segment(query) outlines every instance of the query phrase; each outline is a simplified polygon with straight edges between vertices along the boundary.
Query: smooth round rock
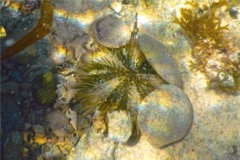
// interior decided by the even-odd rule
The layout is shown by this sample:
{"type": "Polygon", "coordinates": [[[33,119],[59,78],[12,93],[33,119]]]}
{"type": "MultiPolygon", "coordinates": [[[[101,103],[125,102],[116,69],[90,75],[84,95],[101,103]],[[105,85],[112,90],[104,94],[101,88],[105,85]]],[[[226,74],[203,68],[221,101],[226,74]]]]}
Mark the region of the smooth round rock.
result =
{"type": "Polygon", "coordinates": [[[173,84],[180,88],[182,88],[182,81],[180,71],[179,73],[177,65],[176,63],[172,57],[170,55],[166,47],[158,41],[152,37],[146,34],[140,33],[139,32],[138,39],[141,52],[142,51],[145,56],[147,60],[158,74],[166,81],[171,84],[173,84]]]}
{"type": "Polygon", "coordinates": [[[125,45],[130,39],[131,37],[131,31],[128,25],[124,23],[121,19],[115,16],[111,15],[107,15],[107,16],[102,17],[94,21],[91,26],[91,31],[93,35],[93,37],[97,42],[106,47],[113,48],[118,48],[125,45]]]}
{"type": "Polygon", "coordinates": [[[142,135],[146,137],[149,143],[154,147],[158,148],[177,141],[182,139],[188,132],[191,126],[193,119],[193,112],[192,105],[190,101],[184,92],[179,88],[172,85],[161,85],[161,86],[144,98],[140,105],[138,107],[138,113],[137,122],[142,135]]]}

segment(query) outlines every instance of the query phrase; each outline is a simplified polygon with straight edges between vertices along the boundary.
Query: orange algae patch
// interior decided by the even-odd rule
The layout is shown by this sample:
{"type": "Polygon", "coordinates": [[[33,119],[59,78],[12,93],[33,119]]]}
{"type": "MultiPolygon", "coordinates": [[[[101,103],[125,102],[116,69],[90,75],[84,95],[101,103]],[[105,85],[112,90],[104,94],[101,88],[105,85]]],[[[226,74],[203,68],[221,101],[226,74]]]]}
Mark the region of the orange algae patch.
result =
{"type": "Polygon", "coordinates": [[[43,0],[41,4],[41,16],[37,24],[29,33],[19,40],[14,44],[10,47],[5,50],[1,55],[0,59],[3,60],[4,60],[13,56],[24,49],[41,39],[45,36],[50,33],[52,27],[53,19],[53,9],[52,5],[45,0],[43,0]]]}

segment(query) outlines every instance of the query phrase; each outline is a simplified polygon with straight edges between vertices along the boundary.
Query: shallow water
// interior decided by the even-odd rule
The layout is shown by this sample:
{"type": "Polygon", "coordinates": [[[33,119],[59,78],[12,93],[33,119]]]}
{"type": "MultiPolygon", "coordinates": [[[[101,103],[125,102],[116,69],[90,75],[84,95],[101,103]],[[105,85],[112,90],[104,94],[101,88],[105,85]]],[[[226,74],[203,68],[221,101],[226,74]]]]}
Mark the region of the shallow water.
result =
{"type": "MultiPolygon", "coordinates": [[[[221,32],[226,46],[214,45],[211,37],[203,39],[200,43],[194,42],[181,25],[173,22],[175,15],[181,14],[180,10],[184,5],[186,1],[179,1],[131,0],[127,1],[113,0],[73,0],[69,1],[49,0],[41,0],[14,1],[10,0],[1,3],[0,7],[1,69],[1,152],[2,158],[7,160],[20,159],[114,159],[148,159],[152,160],[165,159],[218,159],[223,160],[240,159],[240,130],[239,126],[240,118],[240,72],[240,26],[239,19],[240,6],[238,1],[221,1],[227,4],[216,9],[216,16],[221,18],[221,25],[228,25],[228,29],[221,32]],[[190,130],[187,125],[187,134],[162,148],[149,144],[149,139],[158,137],[161,131],[160,138],[165,134],[179,136],[170,128],[186,113],[174,110],[173,115],[179,119],[171,118],[152,123],[153,128],[147,129],[141,135],[137,123],[138,106],[142,103],[145,107],[143,99],[153,91],[158,89],[157,85],[178,83],[182,78],[183,82],[182,93],[188,97],[193,109],[193,120],[190,130]],[[143,45],[139,47],[138,40],[129,36],[137,36],[138,32],[150,35],[154,40],[151,44],[159,41],[166,47],[167,56],[171,57],[178,64],[166,63],[167,69],[163,70],[165,63],[158,64],[150,62],[149,55],[140,49],[143,45]],[[116,20],[107,23],[110,28],[93,25],[95,20],[110,14],[119,18],[118,26],[111,25],[116,20]],[[179,81],[172,83],[169,77],[171,72],[174,79],[180,77],[173,70],[179,70],[181,76],[179,81]],[[96,64],[92,67],[86,68],[87,64],[96,64]],[[118,39],[123,41],[115,41],[115,34],[118,39]],[[119,58],[119,52],[125,56],[119,58]],[[163,132],[164,128],[171,131],[163,132]],[[119,112],[114,110],[119,109],[124,111],[119,112]],[[120,49],[112,50],[115,46],[120,49]],[[104,34],[100,35],[101,28],[104,34]],[[159,124],[163,127],[158,130],[159,124]],[[159,69],[156,74],[155,68],[159,69]],[[109,37],[105,37],[110,32],[109,37]]],[[[155,98],[150,103],[156,103],[161,113],[166,110],[170,116],[170,111],[165,107],[170,103],[165,99],[172,99],[170,104],[178,106],[175,98],[170,96],[161,99],[155,98]]],[[[211,6],[207,0],[199,3],[200,10],[204,5],[211,6]]],[[[203,14],[212,13],[211,9],[205,9],[203,14]]],[[[167,61],[155,56],[156,61],[167,61]]],[[[203,16],[198,12],[198,16],[203,16]]]]}

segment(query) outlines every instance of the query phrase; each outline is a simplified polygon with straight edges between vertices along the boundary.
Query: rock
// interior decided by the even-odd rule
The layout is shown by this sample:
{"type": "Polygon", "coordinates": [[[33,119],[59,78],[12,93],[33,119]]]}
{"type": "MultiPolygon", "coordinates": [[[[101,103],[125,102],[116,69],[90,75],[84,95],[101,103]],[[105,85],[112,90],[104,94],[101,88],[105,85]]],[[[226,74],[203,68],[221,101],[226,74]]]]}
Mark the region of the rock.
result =
{"type": "Polygon", "coordinates": [[[77,125],[78,123],[78,129],[84,129],[92,127],[91,126],[91,121],[86,117],[79,115],[78,116],[78,120],[77,125]]]}
{"type": "Polygon", "coordinates": [[[220,72],[218,76],[219,84],[220,86],[232,88],[235,86],[235,82],[233,76],[227,73],[221,72],[220,72]]]}
{"type": "Polygon", "coordinates": [[[38,124],[37,124],[33,126],[33,130],[35,134],[35,137],[37,135],[41,137],[44,137],[46,133],[45,132],[45,126],[38,124]]]}
{"type": "Polygon", "coordinates": [[[106,47],[115,48],[119,48],[117,47],[123,46],[130,40],[131,36],[131,31],[128,25],[124,23],[121,19],[113,15],[107,15],[105,16],[100,18],[94,21],[92,25],[91,26],[91,31],[95,40],[102,45],[106,47]]]}
{"type": "Polygon", "coordinates": [[[6,83],[1,84],[1,93],[4,94],[2,93],[11,94],[16,94],[17,96],[19,87],[17,82],[11,81],[6,83]]]}
{"type": "Polygon", "coordinates": [[[68,126],[69,122],[69,120],[67,116],[60,110],[55,110],[53,111],[47,115],[47,120],[51,129],[52,129],[52,131],[56,136],[61,137],[65,137],[67,134],[65,130],[65,127],[68,126]]]}
{"type": "Polygon", "coordinates": [[[32,93],[31,92],[32,84],[28,83],[20,83],[19,85],[19,89],[21,93],[21,96],[26,100],[24,101],[28,101],[25,103],[28,103],[32,101],[32,93]]]}
{"type": "Polygon", "coordinates": [[[75,132],[76,131],[72,124],[67,125],[65,128],[65,132],[66,130],[67,134],[71,134],[75,132]]]}
{"type": "Polygon", "coordinates": [[[145,136],[150,144],[154,147],[158,148],[177,141],[181,139],[186,135],[190,128],[193,120],[193,111],[191,103],[187,96],[186,96],[182,90],[172,85],[162,85],[156,90],[152,92],[147,96],[143,100],[139,106],[137,122],[141,132],[143,136],[145,136]]]}
{"type": "Polygon", "coordinates": [[[28,47],[14,56],[14,57],[11,59],[15,62],[19,64],[23,64],[27,63],[31,61],[38,56],[38,52],[35,46],[33,45],[32,45],[28,47]]]}
{"type": "Polygon", "coordinates": [[[122,8],[122,4],[121,0],[110,0],[110,5],[113,10],[117,13],[121,12],[122,8]]]}
{"type": "Polygon", "coordinates": [[[31,83],[21,83],[20,85],[19,83],[20,90],[23,91],[29,91],[31,89],[32,85],[31,83]]]}
{"type": "Polygon", "coordinates": [[[76,92],[74,88],[73,87],[72,81],[70,81],[70,77],[68,80],[62,79],[60,83],[57,86],[56,95],[57,93],[58,97],[57,101],[61,104],[67,104],[72,100],[75,95],[76,92]]]}
{"type": "Polygon", "coordinates": [[[32,126],[31,123],[27,122],[25,123],[24,124],[24,128],[25,130],[29,130],[32,126]]]}
{"type": "Polygon", "coordinates": [[[177,64],[174,60],[170,55],[168,50],[167,49],[163,44],[156,40],[152,37],[146,34],[140,34],[138,35],[139,45],[141,50],[144,54],[147,60],[158,74],[166,81],[171,84],[178,86],[180,88],[182,88],[182,81],[181,74],[178,70],[178,68],[177,64]]]}
{"type": "Polygon", "coordinates": [[[69,108],[70,109],[66,112],[66,116],[70,119],[70,124],[75,128],[73,129],[77,130],[77,115],[76,111],[74,111],[69,108]]]}
{"type": "Polygon", "coordinates": [[[104,135],[100,133],[100,134],[96,132],[95,128],[92,127],[86,131],[80,139],[76,147],[74,155],[70,158],[73,160],[77,160],[81,159],[88,160],[113,160],[114,158],[114,154],[116,147],[116,146],[113,141],[109,141],[109,139],[105,138],[104,139],[104,135]]]}
{"type": "Polygon", "coordinates": [[[22,114],[25,118],[27,116],[30,110],[31,104],[31,99],[29,98],[23,101],[22,102],[21,106],[22,110],[22,114]]]}
{"type": "Polygon", "coordinates": [[[65,63],[67,58],[66,53],[66,48],[65,50],[62,46],[60,49],[54,49],[51,54],[51,58],[56,65],[61,65],[65,63]]]}
{"type": "Polygon", "coordinates": [[[45,159],[52,159],[65,160],[66,158],[57,145],[50,143],[45,143],[47,144],[43,145],[41,149],[42,155],[44,158],[45,159]]]}
{"type": "Polygon", "coordinates": [[[16,130],[20,130],[23,128],[24,124],[24,118],[21,113],[21,109],[19,106],[20,102],[21,104],[19,97],[15,96],[16,95],[5,94],[1,94],[1,111],[0,109],[1,115],[1,137],[4,139],[6,139],[6,134],[11,131],[16,130]]]}
{"type": "Polygon", "coordinates": [[[238,147],[234,145],[235,146],[232,146],[228,149],[228,153],[224,154],[223,156],[218,159],[220,160],[239,160],[240,159],[240,155],[238,153],[238,147]]]}
{"type": "Polygon", "coordinates": [[[119,110],[121,111],[116,111],[107,114],[108,120],[108,137],[114,141],[120,143],[126,143],[129,138],[130,138],[132,131],[132,124],[131,117],[130,113],[125,112],[127,111],[123,111],[119,110]]]}
{"type": "Polygon", "coordinates": [[[10,133],[9,134],[5,143],[3,150],[3,157],[1,157],[5,160],[23,160],[22,153],[23,149],[22,140],[22,134],[18,131],[14,131],[10,133]]]}

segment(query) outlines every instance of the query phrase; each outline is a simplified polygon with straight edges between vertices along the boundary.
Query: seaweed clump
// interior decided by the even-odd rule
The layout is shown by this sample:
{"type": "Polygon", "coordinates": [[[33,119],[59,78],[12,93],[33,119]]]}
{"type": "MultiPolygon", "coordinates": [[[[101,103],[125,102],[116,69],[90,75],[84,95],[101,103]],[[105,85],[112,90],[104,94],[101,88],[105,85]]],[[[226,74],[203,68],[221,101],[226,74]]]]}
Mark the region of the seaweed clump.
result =
{"type": "Polygon", "coordinates": [[[220,8],[224,6],[229,6],[228,2],[225,0],[221,0],[218,2],[213,2],[208,8],[206,5],[201,8],[197,2],[186,2],[186,5],[190,5],[192,7],[190,8],[181,8],[180,12],[181,14],[181,18],[178,18],[175,16],[174,22],[180,25],[185,32],[192,41],[194,46],[199,45],[200,45],[205,41],[211,41],[214,45],[219,46],[219,47],[223,45],[225,40],[223,38],[222,33],[223,31],[228,29],[227,26],[229,25],[221,26],[221,18],[217,17],[215,13],[220,8]]]}
{"type": "Polygon", "coordinates": [[[230,93],[240,93],[240,68],[239,64],[240,60],[239,55],[234,48],[234,44],[224,37],[224,32],[229,31],[228,25],[221,25],[222,21],[221,17],[218,17],[217,14],[222,7],[227,7],[225,11],[227,11],[234,4],[226,0],[220,0],[217,2],[212,2],[209,6],[204,4],[201,8],[197,2],[192,1],[186,3],[187,8],[181,8],[180,11],[181,17],[179,18],[175,15],[174,23],[179,24],[186,34],[191,41],[193,49],[192,51],[193,61],[190,62],[190,68],[194,71],[199,71],[203,73],[208,79],[207,83],[210,88],[219,89],[225,92],[230,93]],[[235,56],[239,58],[231,58],[235,56]]]}

